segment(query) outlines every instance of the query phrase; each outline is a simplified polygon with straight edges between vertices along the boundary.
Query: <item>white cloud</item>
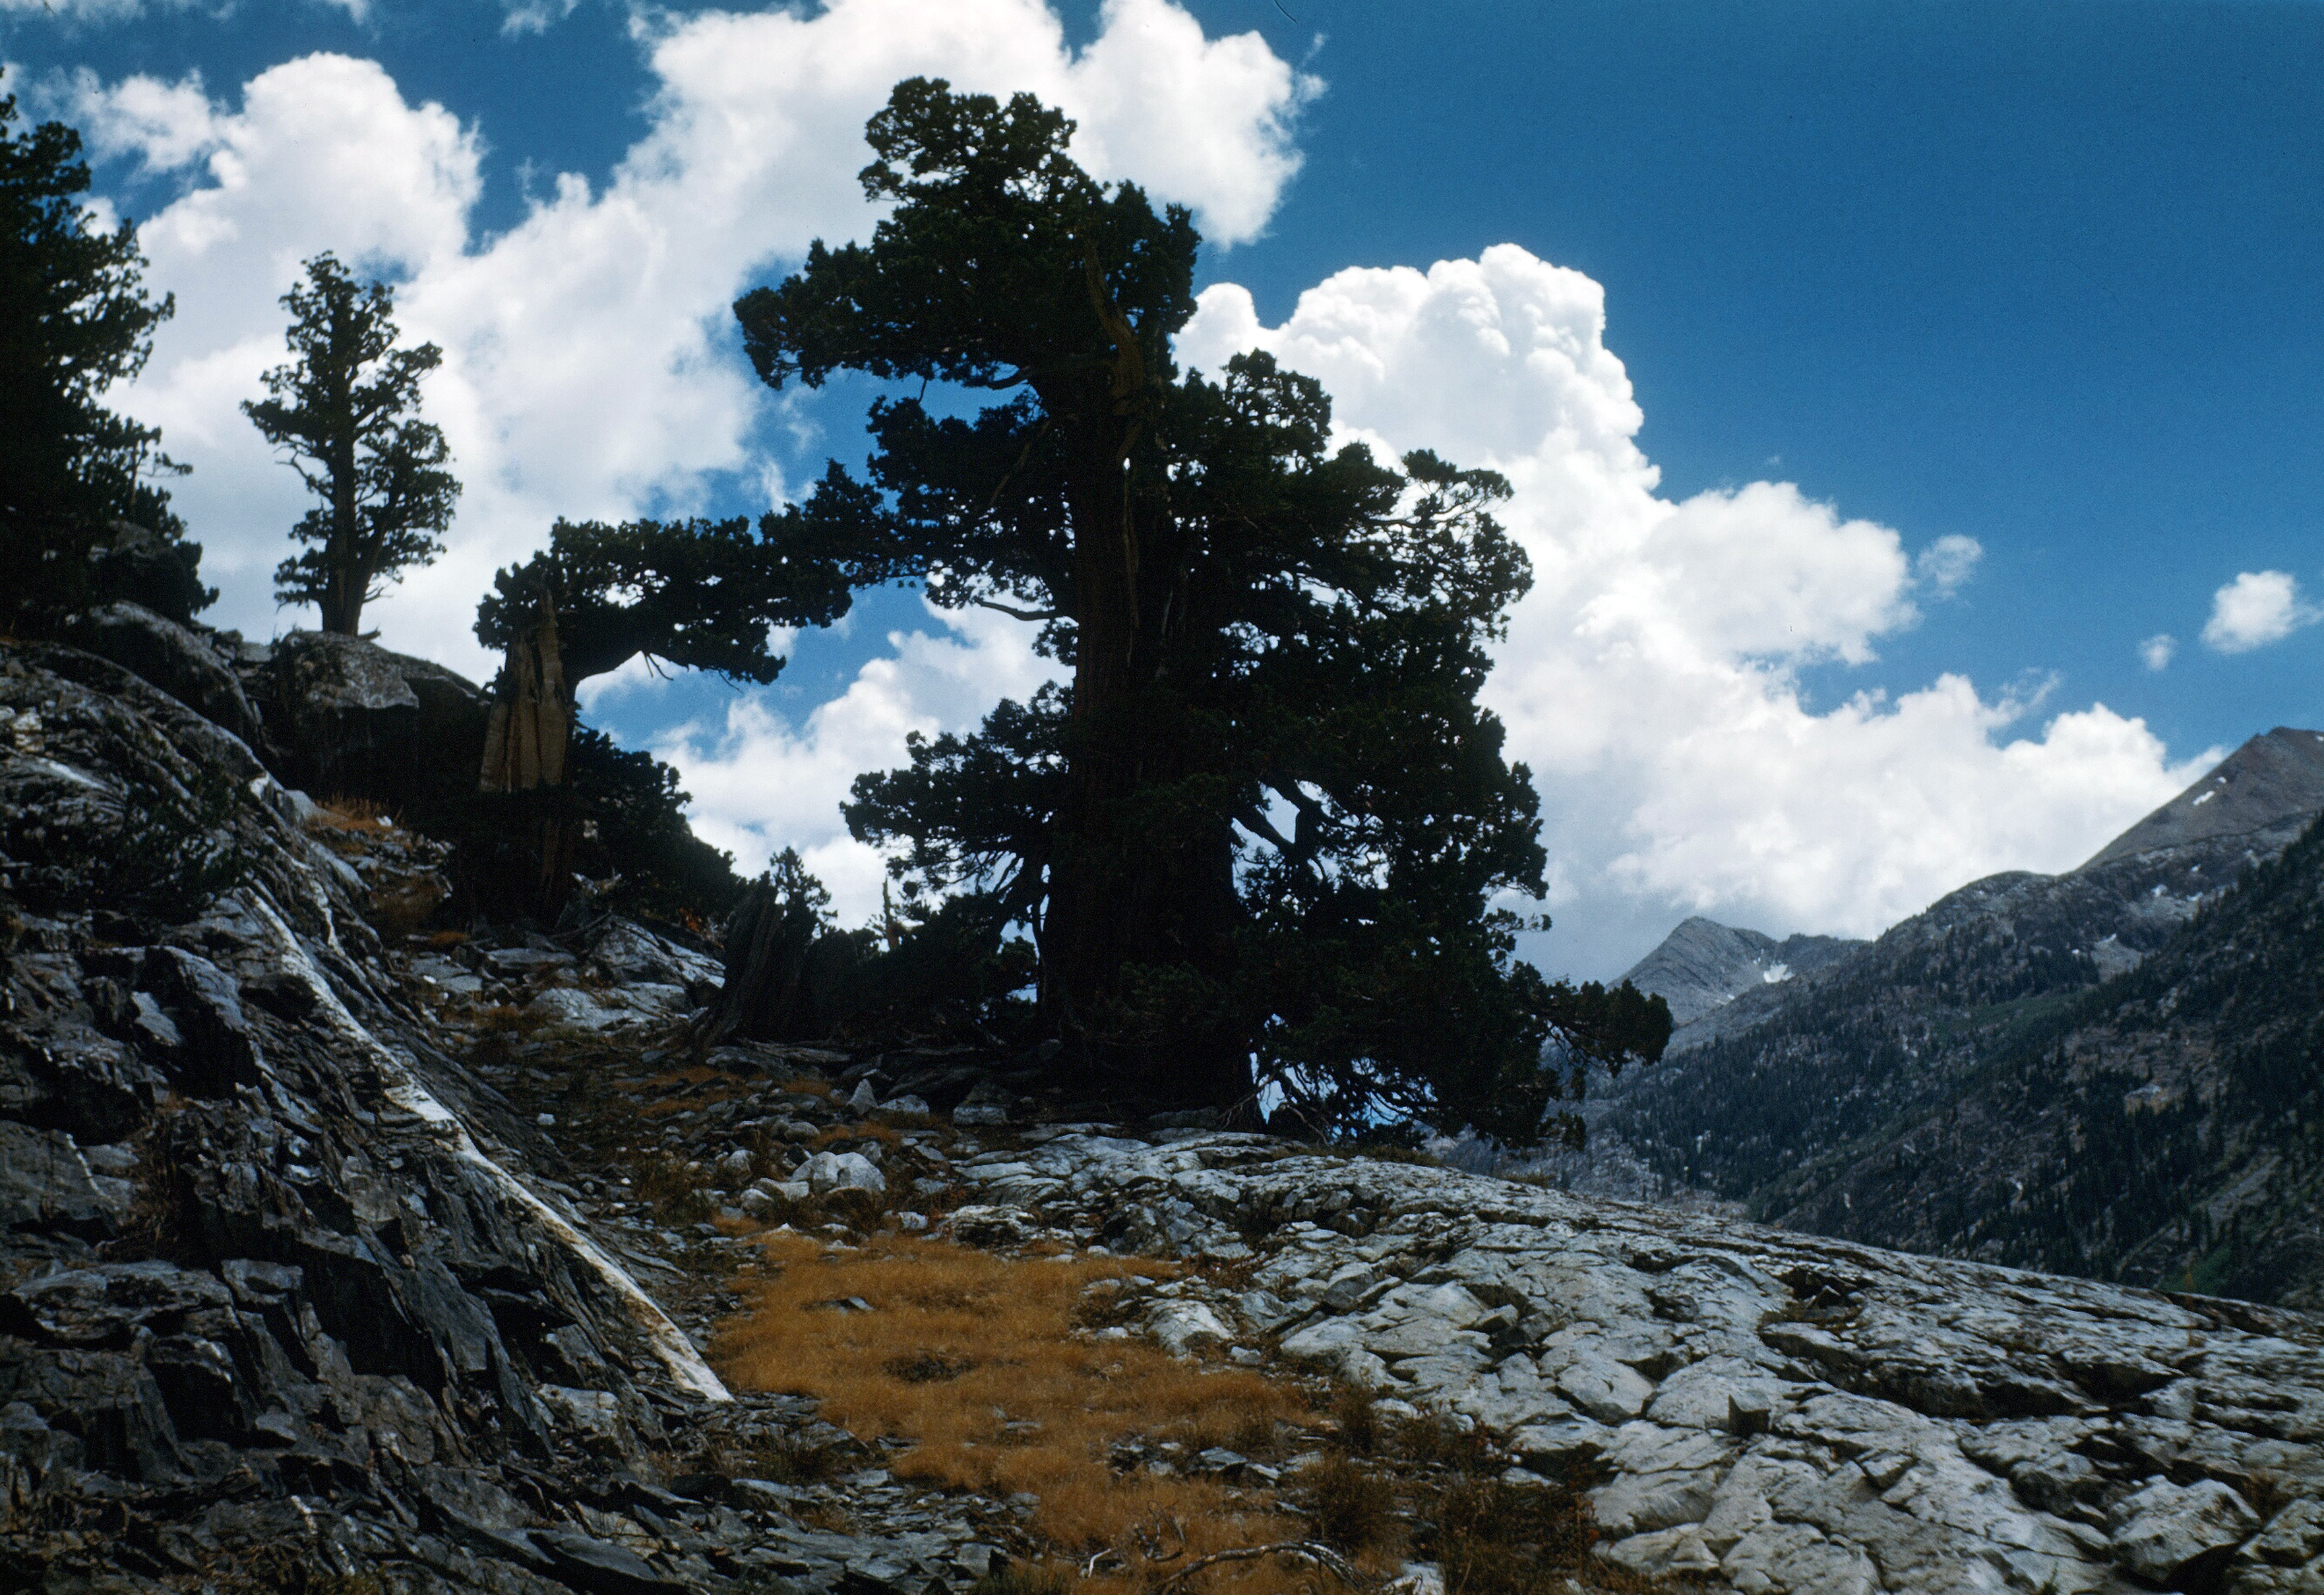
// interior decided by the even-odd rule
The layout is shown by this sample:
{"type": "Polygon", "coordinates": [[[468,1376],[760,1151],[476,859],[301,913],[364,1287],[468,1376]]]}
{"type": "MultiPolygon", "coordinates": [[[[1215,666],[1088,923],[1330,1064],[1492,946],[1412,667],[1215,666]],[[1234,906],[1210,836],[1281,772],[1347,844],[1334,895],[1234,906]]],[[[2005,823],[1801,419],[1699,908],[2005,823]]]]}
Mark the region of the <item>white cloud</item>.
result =
{"type": "Polygon", "coordinates": [[[2167,668],[2176,655],[2178,641],[2169,633],[2159,633],[2145,640],[2138,645],[2139,657],[2149,670],[2158,672],[2167,668]]]}
{"type": "Polygon", "coordinates": [[[2003,868],[2068,868],[2191,779],[2143,723],[2094,705],[2018,732],[2035,701],[1985,698],[1956,674],[1892,700],[1868,692],[1820,713],[1803,696],[1801,666],[1869,661],[1878,639],[1916,621],[1915,591],[1947,595],[1969,578],[1981,550],[1972,539],[1949,536],[1909,560],[1899,535],[1768,482],[1670,502],[1634,438],[1642,419],[1622,364],[1605,346],[1602,290],[1588,278],[1507,244],[1428,270],[1345,270],[1308,291],[1282,327],[1263,327],[1240,287],[1213,287],[1180,343],[1181,358],[1206,369],[1254,345],[1326,383],[1344,432],[1503,470],[1517,490],[1505,518],[1533,559],[1537,585],[1517,607],[1487,697],[1510,724],[1512,755],[1530,762],[1540,788],[1561,933],[1538,952],[1551,963],[1612,973],[1683,912],[1710,912],[1748,926],[1871,934],[1973,877],[2003,868]]]}
{"type": "MultiPolygon", "coordinates": [[[[780,484],[752,439],[780,408],[733,355],[726,306],[741,288],[777,274],[813,238],[860,235],[871,217],[856,186],[862,124],[898,78],[922,71],[995,93],[1027,88],[1081,118],[1078,151],[1093,167],[1193,207],[1215,241],[1255,236],[1298,166],[1291,124],[1314,87],[1250,37],[1212,40],[1163,0],[1109,0],[1097,40],[1076,54],[1038,0],[839,0],[814,15],[709,14],[641,32],[659,86],[647,134],[600,189],[566,176],[503,235],[475,235],[483,130],[436,105],[410,105],[376,64],[328,55],[288,61],[244,84],[237,105],[212,103],[198,80],[78,85],[81,107],[114,152],[190,175],[192,187],[143,227],[153,288],[177,291],[181,309],[124,407],[165,427],[169,448],[198,467],[176,494],[229,594],[220,622],[272,630],[265,580],[302,500],[235,407],[282,355],[278,297],[320,248],[397,279],[403,327],[447,350],[428,397],[469,487],[447,555],[371,612],[391,643],[483,670],[467,627],[492,568],[538,547],[555,515],[613,517],[698,503],[708,472],[780,484]]],[[[2069,865],[2183,781],[2144,725],[2094,705],[2010,739],[2029,705],[1987,699],[1953,676],[1904,696],[1812,709],[1796,676],[1810,662],[1857,663],[1974,573],[1974,539],[1944,538],[1913,558],[1896,533],[1768,482],[1670,502],[1634,440],[1642,420],[1621,364],[1604,346],[1602,291],[1591,280],[1507,245],[1428,271],[1343,272],[1308,293],[1285,327],[1263,328],[1241,289],[1212,289],[1183,346],[1198,364],[1261,341],[1332,388],[1350,432],[1501,467],[1519,489],[1508,518],[1537,570],[1490,691],[1542,787],[1563,935],[1546,954],[1606,973],[1687,909],[1769,927],[1871,930],[1986,869],[2069,865]]],[[[778,844],[798,844],[853,918],[877,901],[879,859],[844,836],[835,806],[856,773],[900,763],[906,730],[960,728],[1046,673],[1010,622],[944,614],[944,630],[898,634],[844,693],[793,723],[762,693],[665,739],[706,834],[752,869],[778,844]]],[[[652,690],[616,678],[600,695],[652,690]]]]}
{"type": "Polygon", "coordinates": [[[505,13],[502,30],[504,35],[515,36],[545,32],[549,27],[571,15],[577,6],[577,0],[503,0],[505,13]]]}
{"type": "Polygon", "coordinates": [[[2214,593],[2211,613],[2201,634],[2204,643],[2221,653],[2241,653],[2276,642],[2324,616],[2324,610],[2302,599],[2295,577],[2282,571],[2244,572],[2214,593]]]}
{"type": "Polygon", "coordinates": [[[41,99],[78,129],[89,152],[100,157],[134,155],[147,171],[174,171],[188,165],[217,146],[220,139],[219,124],[197,70],[173,85],[146,75],[134,76],[107,89],[92,70],[83,67],[61,82],[42,86],[41,99]]]}
{"type": "Polygon", "coordinates": [[[700,506],[708,472],[779,483],[753,431],[779,405],[733,351],[729,305],[742,289],[776,275],[816,238],[863,234],[874,216],[857,186],[862,124],[899,78],[927,72],[981,92],[1029,89],[1080,119],[1076,152],[1102,176],[1136,175],[1158,199],[1189,204],[1214,239],[1255,236],[1298,166],[1291,124],[1314,85],[1272,55],[1255,33],[1213,40],[1166,0],[1108,0],[1096,39],[1076,53],[1040,0],[840,0],[817,13],[710,14],[637,26],[658,85],[646,133],[600,190],[568,174],[505,235],[481,240],[472,231],[484,134],[437,104],[410,105],[376,63],[312,54],[272,68],[243,86],[239,106],[212,103],[198,80],[76,81],[74,109],[113,153],[195,174],[191,188],[142,226],[152,288],[178,293],[180,311],[123,407],[162,427],[170,452],[196,467],[173,497],[208,550],[205,572],[227,592],[214,618],[263,633],[278,627],[267,585],[302,497],[235,408],[282,355],[280,297],[321,249],[399,282],[399,319],[409,337],[441,344],[447,361],[427,387],[428,414],[444,427],[466,489],[447,555],[366,613],[392,644],[482,670],[468,627],[491,571],[540,545],[555,516],[610,517],[700,506]]]}
{"type": "Polygon", "coordinates": [[[1949,534],[1940,538],[1917,555],[1914,564],[1916,581],[1928,586],[1937,597],[1950,597],[1972,577],[1984,552],[1981,545],[1976,539],[1960,534],[1949,534]]]}

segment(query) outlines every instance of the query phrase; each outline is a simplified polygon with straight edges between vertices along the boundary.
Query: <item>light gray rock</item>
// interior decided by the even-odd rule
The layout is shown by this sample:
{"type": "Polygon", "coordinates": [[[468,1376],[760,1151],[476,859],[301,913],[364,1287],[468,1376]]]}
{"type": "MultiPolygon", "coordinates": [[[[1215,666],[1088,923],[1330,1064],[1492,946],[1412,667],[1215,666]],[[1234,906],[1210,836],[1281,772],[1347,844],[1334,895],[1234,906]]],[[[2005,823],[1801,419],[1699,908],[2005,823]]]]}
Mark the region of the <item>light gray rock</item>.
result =
{"type": "Polygon", "coordinates": [[[622,1022],[622,1015],[598,1003],[586,992],[572,987],[554,987],[540,993],[526,1005],[525,1013],[541,1023],[547,1029],[586,1032],[603,1030],[622,1022]]]}
{"type": "Polygon", "coordinates": [[[1171,1355],[1183,1358],[1201,1350],[1221,1348],[1233,1337],[1230,1329],[1208,1304],[1197,1301],[1169,1300],[1157,1303],[1147,1319],[1148,1332],[1171,1355]]]}
{"type": "Polygon", "coordinates": [[[2184,1488],[2159,1479],[2116,1504],[2111,1515],[2114,1543],[2122,1566],[2136,1577],[2156,1585],[2171,1581],[2197,1559],[2233,1549],[2261,1528],[2258,1516],[2235,1490],[2215,1480],[2203,1480],[2184,1488]]]}
{"type": "Polygon", "coordinates": [[[1280,1303],[1283,1357],[1372,1388],[1380,1412],[1432,1411],[1484,1429],[1527,1476],[1557,1482],[1587,1467],[1609,1558],[1647,1574],[1718,1572],[1737,1590],[1795,1592],[2010,1590],[2128,1595],[2153,1568],[2187,1569],[2243,1595],[2324,1584],[2316,1521],[2288,1507],[2265,1528],[2230,1500],[2324,1498],[2324,1319],[1867,1249],[1708,1216],[1601,1203],[1448,1170],[1305,1155],[1254,1136],[1172,1131],[1153,1145],[1077,1132],[964,1165],[958,1176],[989,1192],[1047,1192],[1044,1222],[1183,1255],[1256,1236],[1252,1286],[1234,1308],[1254,1328],[1280,1303]],[[2144,1494],[2161,1475],[2199,1482],[2144,1494]],[[2139,1510],[2110,1521],[2107,1507],[2135,1498],[2139,1510]]]}
{"type": "Polygon", "coordinates": [[[800,1175],[809,1192],[818,1199],[841,1190],[858,1190],[883,1195],[887,1189],[887,1180],[880,1169],[860,1152],[835,1153],[826,1151],[815,1154],[806,1164],[800,1175]]]}
{"type": "Polygon", "coordinates": [[[1576,1407],[1605,1424],[1618,1424],[1637,1416],[1653,1397],[1655,1387],[1631,1369],[1596,1354],[1586,1354],[1567,1367],[1558,1377],[1557,1388],[1576,1407]]]}

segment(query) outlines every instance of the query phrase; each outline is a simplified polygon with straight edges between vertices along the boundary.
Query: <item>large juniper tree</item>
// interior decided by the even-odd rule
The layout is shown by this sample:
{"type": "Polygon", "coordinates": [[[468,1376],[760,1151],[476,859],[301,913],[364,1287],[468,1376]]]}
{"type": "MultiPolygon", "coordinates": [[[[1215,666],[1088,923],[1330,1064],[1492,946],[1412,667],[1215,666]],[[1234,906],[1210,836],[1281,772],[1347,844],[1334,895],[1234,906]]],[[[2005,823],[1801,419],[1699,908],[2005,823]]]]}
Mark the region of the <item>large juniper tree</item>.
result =
{"type": "Polygon", "coordinates": [[[866,194],[893,207],[868,245],[814,246],[803,271],[737,303],[748,352],[766,382],[818,383],[840,369],[998,395],[965,419],[899,397],[872,405],[872,454],[863,480],[835,466],[781,530],[800,561],[830,561],[857,584],[917,579],[937,604],[995,608],[1039,627],[1039,647],[1070,668],[1072,685],[1000,705],[977,735],[914,742],[910,767],[859,780],[848,818],[859,837],[896,844],[908,886],[982,892],[1038,941],[1040,1019],[1102,1086],[1226,1103],[1250,1095],[1257,1070],[1341,1128],[1398,1111],[1527,1140],[1540,1132],[1561,1076],[1540,1066],[1545,1043],[1611,1058],[1659,1052],[1668,1014],[1636,993],[1553,986],[1512,956],[1517,917],[1489,907],[1500,894],[1542,892],[1536,795],[1526,769],[1505,761],[1502,725],[1475,701],[1505,610],[1530,581],[1526,557],[1489,513],[1506,484],[1421,452],[1385,464],[1359,444],[1331,449],[1329,404],[1318,383],[1246,355],[1213,380],[1176,369],[1169,340],[1191,314],[1198,237],[1186,211],[1089,178],[1067,153],[1073,124],[1024,94],[1004,105],[922,78],[902,83],[870,124],[866,194]]]}
{"type": "Polygon", "coordinates": [[[443,551],[438,537],[448,525],[461,486],[447,467],[450,455],[439,428],[419,418],[420,380],[441,364],[441,351],[434,343],[398,349],[392,289],[381,281],[361,285],[328,252],[305,263],[306,279],[281,301],[293,317],[285,337],[297,359],[265,374],[268,398],[241,406],[268,441],[281,449],[319,502],[291,531],[309,549],[277,567],[276,595],[284,603],[318,604],[324,632],[358,634],[364,609],[400,571],[443,551]]]}

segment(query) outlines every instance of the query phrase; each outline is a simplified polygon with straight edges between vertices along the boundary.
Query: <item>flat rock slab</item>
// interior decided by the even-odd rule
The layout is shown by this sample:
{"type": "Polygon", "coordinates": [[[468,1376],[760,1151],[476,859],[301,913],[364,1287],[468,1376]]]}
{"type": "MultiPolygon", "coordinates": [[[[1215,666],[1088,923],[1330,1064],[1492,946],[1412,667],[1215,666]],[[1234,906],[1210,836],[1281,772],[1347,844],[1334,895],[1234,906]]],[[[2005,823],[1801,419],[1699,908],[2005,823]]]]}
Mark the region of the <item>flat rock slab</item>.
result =
{"type": "Polygon", "coordinates": [[[1305,1154],[1257,1136],[1198,1133],[1151,1146],[1082,1133],[998,1155],[962,1174],[1025,1206],[1043,1223],[1186,1256],[1249,1255],[1254,1288],[1213,1301],[1228,1323],[1280,1335],[1281,1352],[1422,1408],[1462,1415],[1496,1433],[1525,1469],[1548,1478],[1594,1467],[1594,1501],[1611,1558],[1649,1576],[1683,1572],[1755,1591],[2119,1590],[2199,1587],[2241,1595],[2324,1588],[2324,1318],[1887,1251],[1761,1227],[1585,1198],[1438,1168],[1305,1154]]]}

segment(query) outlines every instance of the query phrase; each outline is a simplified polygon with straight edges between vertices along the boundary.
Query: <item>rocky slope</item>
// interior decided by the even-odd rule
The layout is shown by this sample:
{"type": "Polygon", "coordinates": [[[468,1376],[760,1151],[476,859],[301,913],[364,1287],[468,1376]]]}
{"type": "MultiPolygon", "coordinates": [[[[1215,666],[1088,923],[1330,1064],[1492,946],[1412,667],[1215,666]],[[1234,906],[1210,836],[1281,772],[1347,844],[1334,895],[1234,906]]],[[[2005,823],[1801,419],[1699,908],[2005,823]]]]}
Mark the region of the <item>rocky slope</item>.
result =
{"type": "Polygon", "coordinates": [[[766,1225],[812,1225],[834,1248],[936,1222],[959,1243],[1188,1256],[1203,1268],[1135,1304],[1134,1329],[1191,1359],[1329,1373],[1375,1390],[1389,1413],[1446,1414],[1519,1490],[1579,1483],[1596,1509],[1605,1566],[1744,1590],[2315,1590],[2324,1582],[2324,1321],[2294,1313],[2038,1277],[1600,1202],[1432,1167],[1342,1157],[1191,1126],[1043,1123],[1065,1106],[1019,1093],[1031,1079],[962,1053],[671,1050],[716,974],[705,952],[611,918],[565,934],[383,938],[379,906],[426,900],[441,849],[378,819],[315,808],[219,726],[116,665],[78,650],[0,644],[0,885],[7,958],[0,1056],[0,1588],[66,1591],[247,1590],[917,1595],[965,1588],[1011,1558],[1060,1554],[1025,1529],[1026,1503],[933,1489],[892,1475],[881,1437],[836,1432],[805,1398],[730,1390],[701,1356],[766,1225]]]}
{"type": "MultiPolygon", "coordinates": [[[[2324,742],[2316,733],[2280,729],[2257,738],[2076,871],[2061,876],[2001,874],[1964,887],[1876,940],[1793,981],[1745,992],[1679,1029],[1664,1063],[1606,1085],[1588,1109],[1593,1148],[1545,1169],[1570,1187],[1647,1198],[1722,1202],[1777,1222],[1867,1240],[2156,1283],[2183,1279],[2188,1251],[2146,1243],[2188,1214],[2145,1208],[2153,1190],[2134,1181],[2137,1202],[2041,1236],[1998,1215],[2025,1207],[2060,1176],[2047,1131],[2019,1111],[2026,1069],[2006,1063],[2088,993],[2170,948],[2178,958],[2213,931],[2193,922],[2239,876],[2282,853],[2324,806],[2324,742]],[[1974,1149],[1928,1131],[1931,1121],[1981,1126],[1974,1149]],[[1908,1204],[1868,1198],[1873,1188],[1893,1191],[1908,1169],[1914,1195],[1908,1204]]],[[[2183,1205],[2209,1202],[2268,1158],[2312,1166],[2292,1097],[2273,1095],[2193,1134],[2210,1148],[2173,1187],[2183,1205]]],[[[2054,1092],[2043,1101],[2076,1124],[2068,1139],[2111,1141],[2124,1111],[2118,1089],[2072,1109],[2054,1092]]],[[[2240,1277],[2238,1286],[2279,1300],[2311,1300],[2324,1276],[2304,1265],[2292,1273],[2240,1277]]],[[[2205,1062],[2208,1040],[2185,1033],[2182,1063],[2164,1069],[2207,1094],[2217,1083],[2205,1062]]]]}
{"type": "Polygon", "coordinates": [[[1180,1345],[1277,1342],[1281,1357],[1327,1368],[1397,1404],[1456,1413],[1501,1438],[1517,1481],[1585,1470],[1609,1558],[1651,1575],[1682,1572],[1756,1591],[2314,1590],[2324,1580],[2324,1321],[2310,1315],[1924,1258],[1425,1167],[1320,1156],[1248,1135],[1133,1137],[1093,1126],[1038,1129],[959,1163],[991,1204],[973,1211],[987,1231],[1056,1231],[1168,1252],[1250,1258],[1249,1287],[1180,1293],[1151,1303],[1148,1330],[1180,1345]]]}

